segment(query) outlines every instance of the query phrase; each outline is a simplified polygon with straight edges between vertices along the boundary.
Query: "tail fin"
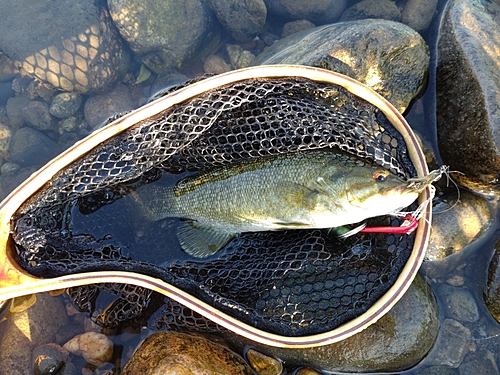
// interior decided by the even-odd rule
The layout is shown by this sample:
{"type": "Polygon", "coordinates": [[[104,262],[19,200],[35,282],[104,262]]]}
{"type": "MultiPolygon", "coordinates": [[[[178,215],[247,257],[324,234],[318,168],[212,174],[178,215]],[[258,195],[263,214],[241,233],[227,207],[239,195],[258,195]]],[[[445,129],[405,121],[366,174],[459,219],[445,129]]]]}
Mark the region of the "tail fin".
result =
{"type": "Polygon", "coordinates": [[[160,186],[151,184],[143,186],[134,192],[130,194],[131,198],[136,202],[139,213],[146,219],[150,221],[155,221],[163,219],[167,217],[179,217],[179,212],[178,212],[172,186],[160,186]]]}

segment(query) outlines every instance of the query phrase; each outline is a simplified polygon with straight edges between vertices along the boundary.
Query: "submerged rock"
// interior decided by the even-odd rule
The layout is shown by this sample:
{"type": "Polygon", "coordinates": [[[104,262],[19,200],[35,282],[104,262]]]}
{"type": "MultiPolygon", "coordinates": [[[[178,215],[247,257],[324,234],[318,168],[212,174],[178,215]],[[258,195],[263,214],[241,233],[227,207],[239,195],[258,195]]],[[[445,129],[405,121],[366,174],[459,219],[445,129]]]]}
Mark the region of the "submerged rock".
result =
{"type": "Polygon", "coordinates": [[[32,166],[39,166],[49,161],[63,151],[63,147],[51,139],[43,133],[30,127],[25,127],[18,129],[13,135],[10,144],[10,160],[13,162],[25,167],[32,166]]]}
{"type": "Polygon", "coordinates": [[[100,365],[111,360],[113,353],[113,343],[108,337],[103,334],[91,331],[76,336],[62,346],[63,348],[76,355],[80,355],[89,363],[96,366],[100,365]]]}
{"type": "Polygon", "coordinates": [[[146,0],[107,0],[111,16],[121,35],[127,42],[132,50],[144,63],[150,69],[155,73],[160,74],[171,68],[179,68],[201,48],[210,36],[212,31],[214,18],[212,10],[202,0],[170,0],[166,1],[146,0]]]}
{"type": "Polygon", "coordinates": [[[346,6],[348,0],[310,0],[306,1],[300,0],[265,0],[268,10],[268,12],[286,19],[305,19],[318,24],[332,22],[336,21],[340,17],[346,6]]]}
{"type": "Polygon", "coordinates": [[[277,64],[297,64],[321,67],[339,72],[350,76],[372,88],[387,99],[402,113],[407,108],[411,100],[417,95],[424,85],[429,62],[429,52],[426,43],[417,32],[401,23],[383,20],[368,19],[322,26],[294,34],[275,43],[261,54],[253,61],[252,65],[277,64]]]}
{"type": "Polygon", "coordinates": [[[401,22],[402,22],[415,30],[419,32],[423,32],[429,27],[432,20],[436,12],[436,9],[438,4],[438,0],[408,0],[403,9],[401,16],[401,22]]]}
{"type": "Polygon", "coordinates": [[[364,0],[347,9],[341,16],[340,21],[349,21],[370,18],[376,18],[397,21],[401,21],[401,13],[397,5],[393,1],[387,0],[364,0]]]}
{"type": "Polygon", "coordinates": [[[494,318],[500,323],[500,242],[495,245],[495,251],[489,265],[488,272],[488,277],[486,287],[484,293],[484,297],[486,305],[489,311],[494,318]]]}
{"type": "Polygon", "coordinates": [[[454,368],[459,367],[467,352],[470,344],[472,335],[469,329],[465,327],[457,321],[452,319],[445,319],[441,325],[439,330],[439,334],[434,347],[427,357],[425,361],[427,365],[446,366],[454,368]]]}
{"type": "Polygon", "coordinates": [[[30,0],[22,0],[14,2],[0,2],[0,12],[2,19],[0,26],[0,50],[17,64],[22,72],[49,84],[60,90],[87,93],[106,90],[117,82],[127,68],[129,57],[118,34],[113,26],[108,13],[104,8],[99,8],[93,0],[77,1],[71,6],[64,0],[34,2],[30,0]],[[30,27],[18,27],[28,23],[30,27]]]}
{"type": "Polygon", "coordinates": [[[499,103],[500,81],[500,27],[489,9],[500,9],[498,4],[481,0],[453,0],[448,2],[442,17],[438,43],[438,58],[436,76],[437,98],[437,129],[439,148],[444,163],[450,165],[451,169],[463,173],[454,175],[459,182],[475,190],[500,188],[500,110],[499,103]]]}
{"type": "Polygon", "coordinates": [[[261,352],[283,360],[287,365],[308,366],[326,371],[340,372],[400,371],[409,368],[422,359],[434,345],[438,330],[438,309],[430,288],[421,277],[417,277],[407,292],[397,304],[384,316],[380,320],[359,333],[340,342],[315,348],[299,349],[287,349],[265,346],[237,336],[227,335],[236,347],[252,346],[261,352]]]}
{"type": "Polygon", "coordinates": [[[243,358],[222,345],[209,340],[201,336],[174,332],[158,332],[148,337],[124,367],[121,375],[203,375],[208,374],[231,375],[250,375],[254,373],[243,358]]]}

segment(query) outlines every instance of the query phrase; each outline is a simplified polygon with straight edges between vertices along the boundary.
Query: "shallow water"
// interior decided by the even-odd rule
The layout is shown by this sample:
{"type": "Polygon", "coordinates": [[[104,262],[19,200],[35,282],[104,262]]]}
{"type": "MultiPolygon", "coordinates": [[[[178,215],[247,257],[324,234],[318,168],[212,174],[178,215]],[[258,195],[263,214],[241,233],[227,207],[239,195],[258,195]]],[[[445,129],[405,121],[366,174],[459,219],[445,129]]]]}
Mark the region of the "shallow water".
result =
{"type": "MultiPolygon", "coordinates": [[[[472,333],[472,343],[469,349],[469,353],[475,353],[485,357],[492,358],[495,367],[500,365],[500,326],[491,316],[483,302],[483,293],[486,283],[488,266],[496,243],[500,238],[500,229],[497,222],[500,217],[500,209],[497,198],[492,196],[486,196],[497,219],[490,229],[479,239],[460,252],[433,264],[433,277],[429,277],[428,266],[424,264],[421,273],[427,280],[435,292],[439,296],[437,287],[456,275],[464,279],[462,287],[472,293],[479,309],[480,317],[476,323],[463,323],[472,333]]],[[[437,145],[435,125],[435,99],[434,86],[435,42],[437,27],[436,21],[440,17],[434,17],[434,23],[424,37],[429,45],[431,53],[431,67],[426,92],[414,103],[412,107],[405,115],[409,123],[418,133],[433,149],[439,162],[439,154],[437,145]]],[[[111,337],[118,347],[122,347],[124,357],[128,358],[133,348],[137,345],[144,335],[139,328],[131,331],[111,337]]],[[[185,256],[180,252],[169,255],[173,258],[162,258],[162,252],[160,246],[152,251],[144,255],[140,260],[148,261],[153,260],[157,265],[173,259],[181,259],[185,256]]],[[[138,242],[147,229],[136,227],[134,233],[129,232],[130,236],[127,241],[138,242]]],[[[414,368],[400,373],[417,375],[427,364],[429,360],[425,359],[414,368]]],[[[175,238],[173,225],[170,229],[163,227],[165,244],[175,238]]],[[[188,75],[194,72],[200,73],[199,62],[186,67],[184,72],[188,75]]],[[[275,25],[271,20],[270,31],[276,30],[276,35],[282,22],[277,20],[275,25]]],[[[444,320],[444,311],[443,301],[438,298],[440,306],[440,321],[444,320]]],[[[158,315],[158,311],[149,319],[149,327],[154,326],[154,320],[158,315]]],[[[124,210],[128,209],[125,201],[125,206],[112,209],[124,210]]],[[[100,300],[96,303],[105,305],[106,301],[100,300]]],[[[444,5],[445,1],[440,1],[441,10],[444,5]]],[[[173,243],[172,249],[178,249],[177,245],[173,243]]],[[[115,210],[108,215],[116,215],[115,210]]],[[[106,212],[101,211],[105,218],[106,212]]],[[[19,26],[25,27],[28,23],[19,26]]],[[[82,216],[82,222],[86,219],[82,216]]],[[[152,243],[148,247],[154,247],[152,243]]]]}

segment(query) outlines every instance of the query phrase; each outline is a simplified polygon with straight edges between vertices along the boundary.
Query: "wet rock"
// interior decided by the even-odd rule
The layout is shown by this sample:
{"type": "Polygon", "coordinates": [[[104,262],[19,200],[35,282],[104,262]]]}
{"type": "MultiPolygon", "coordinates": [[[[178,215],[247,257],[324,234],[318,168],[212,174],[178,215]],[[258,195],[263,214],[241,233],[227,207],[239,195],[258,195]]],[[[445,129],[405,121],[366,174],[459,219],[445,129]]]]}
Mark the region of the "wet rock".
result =
{"type": "Polygon", "coordinates": [[[488,272],[488,277],[484,295],[485,302],[488,309],[492,316],[500,323],[500,242],[495,245],[495,251],[489,265],[488,272]]]}
{"type": "Polygon", "coordinates": [[[36,303],[26,310],[18,313],[0,324],[0,364],[0,375],[11,375],[30,374],[33,369],[31,359],[32,350],[41,345],[48,343],[53,342],[57,331],[63,326],[67,324],[67,318],[64,311],[64,307],[61,299],[53,297],[47,294],[38,294],[36,303]]]}
{"type": "Polygon", "coordinates": [[[158,74],[172,68],[179,68],[201,48],[211,36],[214,18],[213,13],[203,0],[171,0],[159,2],[155,0],[109,0],[108,4],[112,18],[120,33],[127,42],[132,50],[144,63],[149,69],[158,74]]]}
{"type": "Polygon", "coordinates": [[[13,163],[5,163],[1,166],[0,170],[1,174],[7,174],[12,173],[18,171],[21,167],[20,165],[13,163]]]}
{"type": "Polygon", "coordinates": [[[70,117],[65,118],[59,122],[59,125],[60,133],[67,132],[72,132],[78,129],[79,122],[77,118],[73,116],[68,116],[70,117]]]}
{"type": "Polygon", "coordinates": [[[455,320],[451,319],[445,319],[441,325],[434,349],[430,352],[426,359],[426,365],[446,366],[456,368],[460,365],[469,348],[471,340],[471,331],[455,320]]]}
{"type": "Polygon", "coordinates": [[[244,50],[241,46],[237,45],[226,45],[226,49],[231,63],[234,69],[238,69],[248,67],[255,58],[255,57],[250,51],[244,50]]]}
{"type": "Polygon", "coordinates": [[[301,368],[294,374],[297,375],[323,375],[323,374],[313,369],[309,368],[301,368]]]}
{"type": "Polygon", "coordinates": [[[416,372],[417,375],[456,375],[455,371],[451,368],[443,366],[432,366],[416,372]]]}
{"type": "Polygon", "coordinates": [[[407,108],[410,102],[423,87],[429,62],[429,54],[427,45],[420,35],[412,29],[400,23],[390,21],[369,19],[322,26],[294,34],[277,42],[262,53],[253,61],[252,65],[277,64],[298,64],[328,68],[329,62],[334,59],[347,67],[339,71],[345,74],[351,72],[350,76],[372,88],[387,99],[401,112],[407,108]]]}
{"type": "Polygon", "coordinates": [[[299,0],[265,0],[267,7],[269,13],[288,19],[305,19],[318,24],[333,22],[337,20],[345,9],[348,0],[311,0],[307,1],[299,0]]]}
{"type": "Polygon", "coordinates": [[[401,19],[401,13],[395,2],[388,0],[364,0],[347,9],[341,16],[340,21],[350,21],[370,18],[385,19],[399,22],[401,19]]]}
{"type": "Polygon", "coordinates": [[[408,0],[403,9],[401,16],[401,22],[407,25],[417,31],[422,32],[426,30],[429,26],[437,10],[438,0],[408,0]]]}
{"type": "Polygon", "coordinates": [[[77,374],[76,369],[69,359],[69,353],[63,348],[56,344],[49,343],[49,344],[42,345],[34,349],[32,353],[33,375],[64,375],[77,374]]]}
{"type": "Polygon", "coordinates": [[[65,344],[64,343],[63,348],[76,355],[80,355],[89,363],[96,366],[100,365],[111,360],[113,353],[113,343],[108,337],[100,333],[94,332],[87,332],[76,336],[65,344]]]}
{"type": "Polygon", "coordinates": [[[222,57],[214,55],[209,55],[211,56],[208,56],[204,63],[204,69],[205,73],[210,74],[221,74],[230,71],[230,68],[222,57]]]}
{"type": "Polygon", "coordinates": [[[19,73],[19,72],[13,61],[6,56],[0,53],[0,82],[4,82],[12,79],[15,75],[19,73]]]}
{"type": "Polygon", "coordinates": [[[263,31],[267,15],[267,9],[263,0],[209,0],[210,4],[216,15],[219,21],[235,40],[243,42],[252,40],[257,35],[263,31]]]}
{"type": "Polygon", "coordinates": [[[108,93],[95,95],[89,98],[84,105],[84,115],[86,120],[92,128],[101,125],[113,116],[119,114],[127,112],[135,108],[135,104],[126,86],[120,84],[112,91],[108,93]]]}
{"type": "Polygon", "coordinates": [[[61,93],[55,96],[52,100],[50,107],[50,113],[54,116],[61,119],[66,118],[75,114],[78,110],[82,102],[82,96],[76,93],[70,93],[61,93]]]}
{"type": "Polygon", "coordinates": [[[443,162],[455,170],[464,173],[453,175],[459,182],[475,190],[498,188],[500,172],[500,140],[498,136],[500,124],[500,108],[498,104],[498,92],[500,92],[500,56],[497,52],[500,48],[500,27],[486,8],[482,0],[454,0],[448,2],[442,16],[438,42],[438,56],[436,76],[437,98],[437,129],[439,149],[443,162]]]}
{"type": "Polygon", "coordinates": [[[430,239],[426,255],[426,260],[437,260],[458,252],[471,243],[482,236],[492,225],[494,221],[491,211],[485,199],[475,194],[465,190],[460,190],[460,197],[453,191],[445,192],[444,195],[439,195],[434,199],[433,206],[433,213],[430,239]]]}
{"type": "Polygon", "coordinates": [[[12,172],[4,173],[0,176],[0,200],[2,200],[13,190],[21,183],[25,180],[34,172],[38,169],[38,166],[29,167],[18,169],[14,169],[12,172]]]}
{"type": "Polygon", "coordinates": [[[281,37],[284,38],[295,33],[306,30],[316,27],[316,25],[311,22],[307,20],[296,20],[298,21],[294,21],[286,23],[283,26],[281,37]]]}
{"type": "Polygon", "coordinates": [[[7,114],[10,124],[13,129],[17,129],[21,127],[24,123],[24,121],[22,113],[24,108],[30,103],[29,99],[25,97],[19,96],[20,97],[15,97],[8,99],[6,107],[7,114]]]}
{"type": "Polygon", "coordinates": [[[438,289],[438,297],[442,302],[445,316],[452,319],[462,322],[476,322],[479,318],[479,314],[477,305],[471,293],[465,289],[443,284],[438,289]]]}
{"type": "Polygon", "coordinates": [[[12,137],[10,147],[10,161],[18,164],[22,166],[39,166],[44,164],[59,154],[63,149],[60,145],[41,132],[30,127],[24,127],[15,131],[12,137]]]}
{"type": "Polygon", "coordinates": [[[245,353],[246,359],[251,367],[257,375],[281,375],[283,371],[283,367],[282,362],[276,359],[259,352],[251,348],[249,348],[245,353]]]}
{"type": "Polygon", "coordinates": [[[476,353],[466,357],[463,364],[459,368],[459,374],[462,375],[478,374],[485,375],[498,375],[499,371],[498,367],[496,363],[496,354],[490,353],[476,353]]]}
{"type": "Polygon", "coordinates": [[[238,336],[229,336],[231,343],[240,348],[250,345],[261,352],[284,361],[289,366],[309,366],[323,371],[344,372],[399,371],[410,367],[421,360],[433,346],[438,332],[438,308],[429,286],[419,276],[399,302],[384,316],[378,321],[359,333],[338,343],[313,348],[299,349],[287,349],[265,346],[238,336]]]}
{"type": "Polygon", "coordinates": [[[29,124],[35,128],[41,130],[55,130],[55,122],[51,115],[49,110],[49,106],[45,103],[40,101],[32,101],[22,109],[22,115],[24,120],[29,124]]]}
{"type": "Polygon", "coordinates": [[[10,142],[12,135],[12,131],[9,126],[0,121],[0,156],[4,157],[7,156],[8,151],[9,151],[10,142]]]}
{"type": "Polygon", "coordinates": [[[73,91],[84,93],[103,91],[112,87],[127,69],[129,57],[106,10],[98,7],[93,0],[80,1],[69,7],[66,0],[56,0],[49,2],[33,2],[29,0],[21,0],[14,3],[1,2],[0,9],[2,20],[0,27],[0,50],[20,67],[24,73],[50,84],[54,87],[66,91],[73,91]],[[29,19],[29,27],[18,27],[25,24],[29,19]]]}
{"type": "Polygon", "coordinates": [[[217,374],[221,375],[252,374],[252,370],[241,357],[224,346],[209,340],[203,337],[174,332],[159,332],[148,337],[125,366],[121,375],[172,375],[217,374]]]}
{"type": "Polygon", "coordinates": [[[14,91],[13,91],[11,86],[12,86],[10,82],[4,82],[0,83],[0,105],[4,105],[7,103],[8,99],[14,96],[14,91]]]}

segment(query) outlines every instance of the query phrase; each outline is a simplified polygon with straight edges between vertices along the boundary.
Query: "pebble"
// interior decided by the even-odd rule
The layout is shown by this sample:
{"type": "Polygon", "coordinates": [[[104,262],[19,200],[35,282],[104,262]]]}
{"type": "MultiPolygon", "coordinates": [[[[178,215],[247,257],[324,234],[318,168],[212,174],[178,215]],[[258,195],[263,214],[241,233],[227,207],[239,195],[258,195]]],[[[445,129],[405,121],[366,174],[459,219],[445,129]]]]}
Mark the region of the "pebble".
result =
{"type": "Polygon", "coordinates": [[[175,332],[158,332],[148,337],[136,351],[130,360],[123,369],[122,375],[203,375],[207,374],[230,375],[253,375],[252,370],[241,356],[231,351],[227,347],[209,340],[199,335],[191,335],[175,332]]]}
{"type": "Polygon", "coordinates": [[[73,354],[82,356],[87,362],[93,365],[98,366],[111,360],[113,353],[113,342],[106,336],[100,333],[92,332],[86,332],[75,337],[63,345],[63,348],[73,354]]]}
{"type": "Polygon", "coordinates": [[[100,94],[92,96],[85,102],[84,111],[85,118],[92,128],[99,126],[106,122],[110,118],[115,115],[129,111],[135,108],[135,103],[134,103],[127,87],[121,84],[116,86],[114,90],[105,94],[100,94]]]}
{"type": "Polygon", "coordinates": [[[12,131],[9,126],[2,122],[0,122],[0,156],[5,157],[8,155],[8,154],[10,143],[12,136],[12,131]]]}
{"type": "Polygon", "coordinates": [[[19,72],[14,62],[6,56],[0,53],[0,82],[3,82],[11,80],[15,75],[19,73],[19,72]]]}
{"type": "Polygon", "coordinates": [[[56,117],[62,119],[66,118],[75,114],[78,110],[82,102],[82,97],[78,93],[72,92],[65,92],[57,95],[53,98],[49,109],[51,114],[56,117]]]}
{"type": "Polygon", "coordinates": [[[281,38],[285,38],[290,35],[294,34],[298,32],[314,28],[317,26],[313,23],[307,20],[297,20],[295,21],[288,22],[283,25],[283,27],[281,37],[281,38]]]}
{"type": "Polygon", "coordinates": [[[6,174],[13,173],[19,170],[22,167],[18,164],[12,163],[7,162],[2,165],[0,169],[1,174],[6,174]]]}
{"type": "Polygon", "coordinates": [[[210,55],[205,59],[204,66],[204,72],[208,74],[221,74],[230,71],[230,68],[222,57],[215,55],[210,55]]]}
{"type": "Polygon", "coordinates": [[[45,102],[37,101],[30,101],[22,110],[22,115],[24,120],[29,124],[35,128],[42,131],[49,130],[55,130],[55,122],[53,118],[50,113],[49,106],[45,102]]]}
{"type": "Polygon", "coordinates": [[[282,374],[283,370],[283,366],[282,362],[272,357],[266,355],[262,353],[251,348],[248,348],[245,353],[246,360],[257,375],[278,375],[282,374]]]}
{"type": "Polygon", "coordinates": [[[10,161],[25,167],[30,166],[39,166],[44,164],[62,152],[63,148],[43,133],[30,127],[24,127],[14,132],[10,145],[10,161]]]}
{"type": "Polygon", "coordinates": [[[70,116],[63,119],[59,122],[59,133],[61,134],[65,132],[72,132],[78,129],[78,124],[79,126],[78,119],[74,116],[70,116]]]}
{"type": "Polygon", "coordinates": [[[462,322],[476,322],[479,318],[478,308],[473,296],[469,291],[462,288],[450,286],[451,285],[443,284],[438,287],[438,297],[442,302],[445,316],[452,319],[462,322]]]}
{"type": "Polygon", "coordinates": [[[390,20],[399,22],[401,19],[401,13],[397,5],[393,1],[387,0],[364,0],[347,9],[341,16],[340,21],[350,21],[362,19],[373,18],[390,20]]]}
{"type": "Polygon", "coordinates": [[[251,64],[255,57],[250,51],[244,50],[241,46],[228,44],[226,46],[226,50],[228,54],[231,64],[234,69],[239,69],[247,67],[251,64]]]}
{"type": "Polygon", "coordinates": [[[310,0],[306,1],[300,0],[266,0],[267,9],[269,14],[276,15],[290,20],[299,19],[306,19],[312,22],[320,24],[331,23],[337,20],[346,8],[347,0],[310,0]]]}
{"type": "Polygon", "coordinates": [[[423,32],[428,29],[433,18],[437,11],[438,0],[408,0],[405,5],[402,12],[401,17],[401,22],[407,25],[412,28],[418,32],[423,32]]]}
{"type": "Polygon", "coordinates": [[[23,109],[31,102],[28,98],[21,96],[16,96],[8,99],[6,107],[7,114],[11,128],[14,130],[22,127],[24,123],[23,114],[22,115],[23,109]]]}
{"type": "Polygon", "coordinates": [[[70,363],[68,351],[56,344],[49,343],[49,344],[42,345],[37,347],[33,350],[31,359],[33,364],[32,367],[34,375],[69,375],[70,373],[66,369],[70,363]]]}
{"type": "Polygon", "coordinates": [[[267,9],[264,0],[245,0],[243,4],[240,0],[209,0],[210,4],[216,15],[219,21],[235,40],[242,42],[249,41],[264,30],[267,14],[267,9]]]}
{"type": "Polygon", "coordinates": [[[471,340],[471,333],[469,329],[465,327],[457,321],[452,319],[445,319],[441,325],[434,349],[429,354],[426,359],[426,364],[439,366],[440,365],[455,368],[459,367],[469,348],[471,340]]]}
{"type": "Polygon", "coordinates": [[[296,375],[323,375],[323,374],[311,368],[300,368],[293,374],[296,375]]]}

